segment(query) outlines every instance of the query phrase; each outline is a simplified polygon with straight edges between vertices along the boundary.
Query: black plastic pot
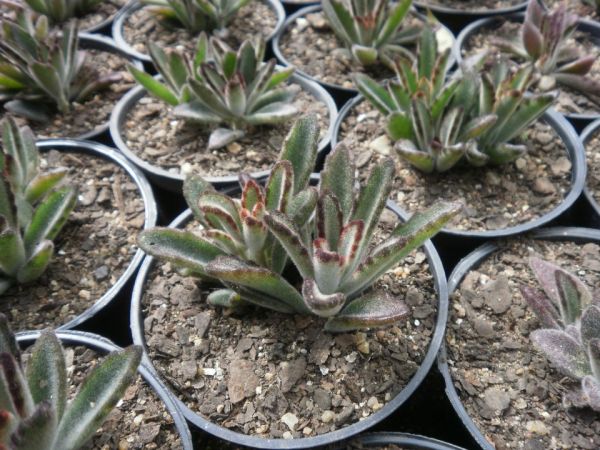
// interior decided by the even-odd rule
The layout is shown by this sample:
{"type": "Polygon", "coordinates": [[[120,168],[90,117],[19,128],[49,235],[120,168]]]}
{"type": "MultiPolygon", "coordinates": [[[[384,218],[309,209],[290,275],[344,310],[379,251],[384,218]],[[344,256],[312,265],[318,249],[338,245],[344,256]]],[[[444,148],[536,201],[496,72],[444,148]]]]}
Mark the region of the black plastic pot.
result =
{"type": "MultiPolygon", "coordinates": [[[[591,207],[594,213],[594,217],[592,218],[592,222],[596,227],[600,226],[600,206],[594,197],[585,185],[583,192],[585,198],[591,207]]],[[[600,118],[587,126],[581,133],[580,138],[585,148],[588,141],[600,127],[600,118]]]]}
{"type": "MultiPolygon", "coordinates": [[[[482,29],[497,26],[505,22],[505,21],[522,23],[524,18],[524,12],[507,16],[500,16],[481,19],[474,22],[465,27],[458,35],[453,48],[453,53],[456,60],[459,64],[463,60],[462,51],[464,45],[472,35],[476,34],[482,29]]],[[[596,21],[583,19],[579,19],[577,27],[578,31],[589,34],[590,38],[596,46],[600,47],[600,24],[596,21]]],[[[564,114],[574,126],[579,131],[593,121],[600,118],[600,112],[593,114],[578,114],[574,113],[564,114]]]]}
{"type": "MultiPolygon", "coordinates": [[[[169,391],[159,379],[149,370],[141,364],[139,367],[138,372],[159,398],[164,404],[167,411],[172,418],[175,426],[180,437],[183,450],[193,450],[193,445],[191,435],[185,418],[181,412],[169,391]]],[[[106,354],[111,352],[120,350],[121,349],[109,340],[95,334],[79,331],[57,331],[57,336],[64,345],[81,345],[89,348],[101,354],[106,354]]],[[[21,347],[27,347],[33,344],[40,334],[39,331],[19,332],[16,337],[21,347]]]]}
{"type": "MultiPolygon", "coordinates": [[[[59,139],[49,139],[36,142],[38,147],[43,152],[51,150],[57,150],[61,152],[68,152],[90,154],[110,161],[124,169],[139,190],[145,206],[145,219],[144,228],[149,228],[155,226],[157,218],[157,211],[153,193],[150,185],[142,173],[115,150],[100,144],[88,141],[59,139]]],[[[112,287],[88,309],[67,323],[58,328],[62,330],[71,329],[81,324],[94,316],[117,297],[127,283],[134,275],[143,258],[144,254],[142,250],[138,248],[127,268],[112,287]]]]}
{"type": "MultiPolygon", "coordinates": [[[[287,19],[279,31],[273,39],[273,51],[279,63],[286,67],[291,67],[292,65],[283,55],[280,49],[280,41],[282,37],[297,19],[302,17],[322,10],[321,4],[317,4],[300,9],[290,16],[287,19]]],[[[299,69],[295,69],[297,73],[306,78],[318,83],[326,89],[332,96],[340,108],[343,105],[350,99],[357,95],[358,91],[353,88],[346,88],[339,85],[323,82],[299,69]]],[[[440,24],[443,28],[451,37],[454,42],[454,36],[448,28],[440,24]]],[[[450,67],[454,64],[454,59],[451,55],[450,67]]]]}
{"type": "Polygon", "coordinates": [[[81,30],[82,32],[89,33],[96,33],[101,34],[107,36],[111,36],[111,27],[114,19],[120,14],[121,10],[127,7],[129,3],[127,3],[112,15],[104,20],[90,27],[81,30]]]}
{"type": "Polygon", "coordinates": [[[427,450],[465,450],[460,447],[431,438],[423,436],[405,433],[389,432],[379,432],[375,433],[368,433],[334,447],[331,449],[340,450],[346,449],[349,446],[353,445],[357,448],[366,448],[379,447],[389,445],[393,445],[400,446],[404,449],[427,450]]]}
{"type": "MultiPolygon", "coordinates": [[[[125,142],[122,135],[122,129],[128,113],[139,100],[146,95],[146,91],[141,85],[128,92],[114,108],[110,121],[110,134],[116,146],[126,157],[147,174],[148,178],[159,186],[171,192],[181,192],[184,175],[171,173],[144,160],[131,151],[125,142]]],[[[294,74],[290,79],[292,83],[299,85],[304,91],[310,93],[314,98],[327,106],[329,113],[329,128],[319,143],[318,152],[318,158],[322,158],[329,146],[334,126],[338,113],[335,103],[327,91],[317,84],[294,74]]],[[[237,184],[238,180],[237,174],[219,177],[205,177],[205,179],[220,189],[237,184]]],[[[269,173],[268,169],[250,174],[257,179],[266,178],[269,173]]],[[[290,129],[293,122],[289,122],[290,129]]]]}
{"type": "MultiPolygon", "coordinates": [[[[444,379],[446,393],[454,409],[465,427],[482,450],[494,450],[494,446],[487,440],[468,414],[458,395],[448,366],[446,349],[444,343],[438,356],[438,368],[444,379]]],[[[532,233],[530,237],[537,240],[570,241],[580,243],[586,243],[591,242],[600,243],[600,231],[586,228],[566,227],[556,227],[554,228],[540,229],[532,233]]],[[[476,269],[487,257],[500,248],[500,244],[493,242],[489,242],[476,249],[460,261],[448,279],[448,288],[451,295],[471,269],[476,269]]]]}
{"type": "MultiPolygon", "coordinates": [[[[139,52],[132,47],[126,40],[123,32],[124,24],[128,17],[143,6],[138,0],[132,0],[129,4],[120,11],[114,19],[112,27],[112,35],[116,45],[126,53],[138,59],[147,63],[153,63],[149,55],[139,52]]],[[[258,0],[267,4],[277,14],[277,22],[275,28],[271,34],[264,39],[269,42],[278,32],[285,20],[285,12],[280,0],[258,0]]]]}
{"type": "MultiPolygon", "coordinates": [[[[540,118],[551,126],[563,141],[567,150],[569,158],[572,164],[571,179],[571,187],[568,193],[561,203],[552,210],[540,217],[529,222],[498,230],[476,231],[468,231],[445,228],[439,233],[442,235],[446,235],[458,238],[480,239],[489,239],[514,235],[523,233],[542,226],[557,218],[569,209],[581,194],[585,182],[586,168],[585,153],[580,139],[570,123],[560,114],[553,110],[549,110],[540,118]]],[[[352,109],[365,99],[361,94],[349,102],[341,109],[335,126],[331,144],[333,149],[337,143],[341,124],[352,109]]],[[[404,215],[409,214],[401,208],[397,206],[404,215]]]]}
{"type": "Polygon", "coordinates": [[[423,12],[430,11],[442,22],[448,26],[454,31],[458,32],[467,24],[476,20],[496,16],[504,16],[524,10],[527,5],[528,1],[522,1],[512,6],[501,8],[485,10],[474,10],[456,9],[438,4],[432,4],[426,1],[415,1],[414,4],[418,10],[423,12]]]}
{"type": "MultiPolygon", "coordinates": [[[[215,424],[191,410],[180,399],[176,400],[187,419],[198,428],[219,438],[237,445],[266,449],[294,449],[319,447],[332,444],[352,437],[359,433],[369,429],[390,415],[398,408],[405,403],[425,378],[435,359],[444,334],[448,311],[448,300],[445,276],[443,266],[431,241],[427,241],[424,245],[425,252],[434,278],[435,289],[438,297],[438,309],[435,327],[427,352],[419,368],[405,388],[381,409],[365,419],[342,429],[315,437],[286,440],[282,439],[268,439],[241,434],[215,424]]],[[[147,256],[142,264],[134,286],[132,300],[130,319],[130,325],[134,343],[143,346],[145,350],[144,359],[149,368],[153,367],[147,353],[144,332],[144,321],[142,315],[141,301],[145,282],[154,264],[154,258],[147,256]]],[[[192,217],[191,210],[187,210],[171,223],[170,227],[177,228],[186,224],[192,217]]],[[[402,217],[397,211],[391,208],[398,215],[402,217]]]]}
{"type": "Polygon", "coordinates": [[[308,6],[318,5],[320,3],[318,0],[302,1],[304,2],[289,0],[280,0],[283,5],[286,13],[286,17],[291,15],[300,9],[304,8],[308,6]]]}

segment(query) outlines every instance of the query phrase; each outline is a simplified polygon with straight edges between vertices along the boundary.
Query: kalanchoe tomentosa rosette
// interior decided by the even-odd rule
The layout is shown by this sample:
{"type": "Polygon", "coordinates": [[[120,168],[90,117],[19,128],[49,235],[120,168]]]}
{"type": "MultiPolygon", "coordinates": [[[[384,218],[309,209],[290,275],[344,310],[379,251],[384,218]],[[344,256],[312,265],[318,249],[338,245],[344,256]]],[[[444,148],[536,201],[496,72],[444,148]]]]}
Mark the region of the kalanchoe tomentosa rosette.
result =
{"type": "Polygon", "coordinates": [[[498,39],[494,42],[503,50],[532,65],[540,77],[536,84],[539,89],[545,91],[554,88],[558,84],[575,90],[586,96],[597,104],[600,104],[600,82],[587,76],[597,58],[592,55],[585,55],[569,42],[573,37],[579,20],[578,16],[567,11],[565,4],[561,3],[555,10],[549,11],[540,0],[529,0],[524,20],[520,33],[520,41],[498,39]]]}
{"type": "Polygon", "coordinates": [[[62,183],[67,172],[65,168],[41,172],[39,157],[31,129],[25,128],[20,130],[12,119],[3,121],[2,147],[0,151],[0,295],[13,284],[30,282],[41,276],[46,269],[54,253],[54,245],[52,241],[63,227],[76,203],[76,189],[62,183]]]}
{"type": "Polygon", "coordinates": [[[448,61],[448,51],[438,54],[435,37],[431,29],[427,26],[420,37],[418,56],[414,62],[400,59],[395,63],[397,79],[387,82],[387,89],[365,74],[354,74],[354,81],[360,93],[387,118],[387,134],[395,141],[394,148],[402,158],[423,172],[443,172],[450,169],[463,159],[475,167],[490,164],[505,164],[516,159],[526,151],[526,145],[509,142],[536,120],[550,107],[557,97],[556,92],[533,95],[525,94],[534,74],[531,67],[524,66],[512,73],[505,61],[497,61],[487,70],[481,71],[486,54],[477,55],[464,63],[462,69],[447,79],[448,61]]]}
{"type": "Polygon", "coordinates": [[[579,387],[566,392],[563,397],[563,403],[568,407],[589,407],[596,411],[600,411],[600,301],[594,297],[582,281],[568,272],[555,265],[537,258],[532,258],[529,263],[543,291],[525,285],[521,289],[522,294],[545,328],[531,332],[530,337],[534,344],[553,364],[561,373],[580,383],[579,387]]]}
{"type": "Polygon", "coordinates": [[[155,13],[168,25],[182,26],[192,33],[203,31],[221,30],[225,28],[230,21],[233,20],[239,9],[248,4],[252,0],[141,0],[142,4],[149,5],[154,13],[155,13]]]}
{"type": "Polygon", "coordinates": [[[150,254],[184,268],[185,272],[221,282],[227,288],[214,291],[208,298],[209,303],[232,307],[253,304],[284,313],[314,314],[328,319],[324,329],[335,332],[386,325],[396,321],[408,314],[408,308],[402,301],[383,292],[369,289],[377,279],[445,225],[458,211],[460,205],[440,203],[395,228],[389,237],[377,245],[373,243],[374,232],[391,189],[394,167],[392,160],[385,160],[373,169],[364,186],[358,187],[354,166],[347,148],[339,145],[327,158],[318,188],[307,185],[316,158],[318,131],[315,117],[309,117],[298,120],[285,142],[281,154],[264,188],[246,176],[241,176],[242,196],[238,201],[213,190],[197,176],[188,178],[184,186],[186,198],[196,218],[204,226],[200,234],[172,229],[159,228],[143,232],[138,239],[140,246],[150,254]],[[297,282],[282,275],[290,263],[295,269],[297,282]]]}
{"type": "Polygon", "coordinates": [[[107,0],[23,0],[32,10],[49,18],[54,23],[62,23],[69,19],[82,16],[92,11],[104,1],[107,0]]]}
{"type": "Polygon", "coordinates": [[[86,52],[79,50],[78,28],[74,20],[68,23],[60,30],[49,31],[47,17],[41,16],[34,22],[30,10],[23,10],[15,21],[5,19],[1,20],[0,39],[0,101],[5,100],[4,108],[13,113],[37,121],[47,121],[52,113],[57,111],[64,113],[70,111],[73,102],[83,102],[96,92],[121,79],[120,74],[113,73],[99,77],[85,65],[86,52]]]}
{"type": "Polygon", "coordinates": [[[136,375],[142,352],[140,346],[132,346],[122,351],[109,354],[89,375],[74,398],[68,402],[67,368],[62,346],[54,333],[47,330],[42,332],[31,350],[31,356],[24,370],[18,345],[4,315],[0,314],[0,409],[0,449],[23,450],[77,450],[87,442],[101,425],[122,396],[136,375]]]}
{"type": "Polygon", "coordinates": [[[164,82],[160,82],[148,74],[133,67],[129,68],[135,79],[156,97],[174,107],[174,114],[188,121],[205,126],[217,126],[225,123],[229,128],[220,127],[213,130],[209,138],[208,149],[220,148],[244,136],[248,127],[260,125],[270,125],[286,121],[297,114],[297,109],[290,103],[297,91],[294,86],[282,85],[293,73],[293,69],[275,70],[275,59],[263,64],[265,47],[262,39],[256,42],[244,41],[236,53],[223,42],[213,37],[209,40],[203,32],[199,39],[196,53],[192,59],[175,51],[166,52],[151,42],[147,43],[151,57],[164,82]]]}

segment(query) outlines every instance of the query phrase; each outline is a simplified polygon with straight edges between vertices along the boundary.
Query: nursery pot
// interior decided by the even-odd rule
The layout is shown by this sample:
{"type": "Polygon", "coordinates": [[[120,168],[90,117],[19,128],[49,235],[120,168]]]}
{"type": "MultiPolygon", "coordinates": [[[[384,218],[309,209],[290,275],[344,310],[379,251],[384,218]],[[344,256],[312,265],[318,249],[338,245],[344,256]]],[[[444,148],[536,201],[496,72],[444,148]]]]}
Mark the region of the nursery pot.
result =
{"type": "MultiPolygon", "coordinates": [[[[461,230],[445,227],[439,234],[458,238],[481,239],[489,239],[514,235],[523,233],[547,224],[558,217],[570,208],[582,192],[585,181],[586,165],[583,147],[579,138],[570,123],[560,114],[550,109],[541,116],[541,120],[551,126],[563,142],[567,150],[567,156],[571,163],[570,189],[563,199],[554,209],[531,221],[509,227],[494,230],[472,231],[461,230]]],[[[364,100],[363,95],[358,95],[341,109],[335,126],[331,144],[333,149],[340,141],[339,137],[342,123],[354,108],[364,100]]],[[[393,201],[390,200],[404,215],[411,215],[393,201]]],[[[400,158],[396,155],[391,156],[395,158],[400,158]]],[[[416,172],[417,169],[410,168],[416,172]]]]}
{"type": "MultiPolygon", "coordinates": [[[[293,26],[298,19],[303,18],[308,15],[322,11],[322,7],[317,4],[300,9],[290,16],[287,19],[273,39],[273,51],[280,64],[286,67],[292,67],[293,65],[283,54],[280,43],[283,37],[293,26]]],[[[297,67],[295,72],[306,78],[314,81],[325,87],[335,100],[337,105],[341,107],[351,98],[357,95],[358,91],[354,88],[350,88],[320,80],[316,77],[309,74],[297,67]]],[[[452,42],[456,41],[454,36],[450,30],[442,24],[439,24],[446,38],[452,42]]],[[[454,66],[454,57],[451,55],[448,67],[454,66]]],[[[425,17],[415,12],[415,15],[425,21],[425,17]]],[[[337,39],[331,30],[331,39],[337,39]]]]}
{"type": "MultiPolygon", "coordinates": [[[[583,192],[585,197],[592,209],[594,213],[593,222],[597,227],[600,222],[600,205],[591,193],[587,186],[585,186],[583,192]]],[[[600,127],[600,119],[591,123],[582,131],[581,136],[581,140],[585,148],[587,143],[593,136],[600,127]]],[[[586,154],[592,156],[592,152],[586,151],[586,154]]]]}
{"type": "MultiPolygon", "coordinates": [[[[433,333],[426,353],[419,367],[405,387],[396,396],[391,398],[383,407],[366,418],[343,428],[317,436],[289,439],[262,438],[236,432],[214,423],[192,410],[179,399],[175,400],[188,420],[200,429],[209,433],[219,438],[237,445],[267,449],[289,449],[312,448],[328,445],[350,438],[359,433],[369,429],[390,415],[408,399],[425,378],[431,367],[435,358],[443,337],[447,316],[447,295],[445,278],[442,264],[430,240],[422,246],[427,256],[430,272],[433,276],[433,280],[437,301],[437,314],[433,328],[433,333]]],[[[147,324],[142,314],[142,299],[146,282],[154,265],[154,258],[147,256],[142,264],[135,283],[132,300],[130,323],[134,343],[141,345],[145,348],[144,359],[145,363],[150,368],[154,367],[149,357],[147,349],[144,330],[147,324]]],[[[191,211],[187,210],[171,223],[170,227],[179,228],[185,225],[192,217],[191,211]]]]}
{"type": "MultiPolygon", "coordinates": [[[[137,195],[141,197],[143,205],[144,222],[143,228],[153,227],[156,223],[157,217],[157,211],[152,190],[144,175],[115,150],[102,145],[88,141],[76,140],[49,139],[37,142],[37,145],[41,152],[45,153],[51,150],[56,150],[61,154],[71,155],[75,157],[89,155],[108,162],[122,169],[127,177],[125,182],[135,184],[137,195]]],[[[143,252],[138,248],[114,283],[107,283],[110,287],[96,299],[90,299],[91,306],[66,323],[60,325],[59,329],[71,329],[81,324],[94,316],[107,305],[118,297],[125,285],[132,277],[136,271],[143,257],[143,252]]],[[[95,278],[95,269],[90,268],[90,273],[81,273],[77,275],[81,277],[95,278]]],[[[97,209],[89,209],[88,214],[92,212],[97,215],[97,209]]],[[[81,209],[84,213],[87,206],[83,205],[81,209]]],[[[57,254],[50,263],[51,268],[57,254]]],[[[110,272],[105,277],[110,280],[110,272]]],[[[62,251],[58,247],[57,252],[62,251]]],[[[81,248],[81,252],[87,251],[81,248]]],[[[62,238],[59,233],[58,239],[62,238]]]]}
{"type": "MultiPolygon", "coordinates": [[[[142,53],[135,49],[125,38],[124,27],[125,23],[132,14],[143,7],[143,4],[136,0],[132,0],[129,4],[120,11],[114,19],[112,26],[112,35],[118,47],[131,56],[147,63],[152,63],[150,56],[146,53],[142,53]]],[[[286,16],[283,6],[279,0],[257,0],[267,4],[270,9],[274,11],[277,17],[277,21],[274,29],[269,35],[265,37],[265,42],[269,42],[275,35],[283,25],[286,16]]]]}
{"type": "Polygon", "coordinates": [[[123,6],[119,7],[116,11],[105,19],[89,27],[83,29],[80,31],[87,33],[95,33],[104,34],[110,37],[111,26],[115,18],[121,11],[123,9],[127,7],[128,2],[123,2],[123,6]]]}
{"type": "MultiPolygon", "coordinates": [[[[519,13],[506,16],[501,16],[484,18],[476,21],[463,28],[458,35],[453,47],[454,57],[459,65],[463,60],[462,51],[466,43],[472,36],[477,34],[482,30],[488,28],[492,28],[505,22],[513,22],[522,23],[525,17],[524,13],[519,13]]],[[[577,23],[577,31],[587,34],[596,47],[600,47],[600,25],[597,21],[584,19],[579,19],[577,23]]],[[[594,113],[568,113],[564,114],[578,131],[582,129],[591,122],[600,118],[600,112],[594,113]]],[[[556,87],[560,90],[560,85],[556,87]]]]}
{"type": "MultiPolygon", "coordinates": [[[[451,374],[448,363],[447,344],[444,342],[438,356],[437,365],[444,379],[446,393],[452,406],[471,436],[481,449],[488,450],[493,450],[497,448],[487,440],[484,434],[471,418],[459,396],[455,386],[458,381],[454,380],[451,374]]],[[[553,228],[539,229],[527,236],[533,240],[556,241],[567,241],[579,244],[592,243],[600,244],[600,231],[586,228],[568,227],[551,227],[553,228]]],[[[487,242],[476,249],[460,261],[453,271],[448,280],[448,288],[450,295],[457,289],[462,281],[469,272],[476,269],[489,257],[496,251],[502,248],[502,243],[496,242],[487,242]]]]}
{"type": "MultiPolygon", "coordinates": [[[[173,173],[152,164],[143,159],[130,149],[124,139],[124,129],[127,116],[133,108],[148,92],[141,86],[137,86],[126,94],[116,106],[113,111],[110,121],[110,133],[114,143],[121,152],[147,175],[150,180],[162,188],[172,192],[180,193],[185,176],[180,173],[173,173]]],[[[325,104],[328,112],[329,127],[318,145],[318,152],[317,161],[323,158],[326,151],[328,150],[338,112],[335,103],[327,91],[316,83],[295,74],[290,77],[290,82],[301,87],[302,91],[308,93],[318,102],[325,104]]],[[[205,179],[219,189],[237,185],[238,175],[229,175],[227,176],[204,176],[205,179]]],[[[269,170],[263,170],[249,174],[256,179],[264,179],[269,175],[269,170]]],[[[290,120],[289,125],[290,130],[294,120],[290,120]]],[[[286,124],[279,124],[279,128],[286,124]]]]}
{"type": "Polygon", "coordinates": [[[339,446],[334,446],[332,450],[341,450],[349,448],[357,449],[368,448],[385,448],[390,445],[399,446],[403,449],[426,450],[465,450],[460,447],[431,438],[414,434],[394,432],[377,432],[373,433],[368,433],[340,444],[339,446]]]}
{"type": "MultiPolygon", "coordinates": [[[[184,450],[193,450],[193,445],[191,435],[185,418],[171,395],[160,380],[149,370],[140,363],[138,372],[164,405],[167,412],[172,418],[175,427],[181,441],[181,448],[184,450]]],[[[84,346],[102,355],[121,350],[121,348],[117,346],[109,340],[96,334],[81,331],[65,330],[56,332],[56,335],[64,346],[84,346]]],[[[29,331],[17,333],[16,338],[22,348],[31,346],[40,336],[40,331],[29,331]]]]}

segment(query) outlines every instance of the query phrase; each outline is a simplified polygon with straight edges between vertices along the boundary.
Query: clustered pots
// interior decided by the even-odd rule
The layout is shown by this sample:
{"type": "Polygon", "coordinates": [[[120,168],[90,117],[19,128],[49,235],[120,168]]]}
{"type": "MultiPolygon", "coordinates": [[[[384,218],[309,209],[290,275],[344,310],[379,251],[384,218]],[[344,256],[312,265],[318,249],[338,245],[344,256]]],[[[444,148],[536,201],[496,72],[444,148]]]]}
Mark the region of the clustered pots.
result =
{"type": "MultiPolygon", "coordinates": [[[[84,448],[444,449],[600,448],[600,309],[594,292],[600,267],[600,79],[600,26],[591,0],[394,1],[338,0],[146,0],[102,2],[76,21],[54,19],[70,0],[0,2],[0,363],[1,413],[22,424],[31,410],[61,431],[64,409],[76,408],[83,379],[114,359],[124,366],[112,384],[122,399],[107,395],[115,407],[84,448]],[[49,380],[48,389],[36,390],[34,381],[9,383],[14,368],[30,381],[39,371],[49,380]],[[64,375],[72,402],[62,405],[52,391],[64,375]],[[22,412],[14,406],[21,393],[32,400],[22,412]],[[446,423],[416,424],[430,418],[453,417],[446,423]],[[437,381],[439,393],[426,392],[437,381]]],[[[57,446],[56,433],[44,444],[41,432],[0,424],[0,448],[7,438],[30,450],[57,446]]]]}

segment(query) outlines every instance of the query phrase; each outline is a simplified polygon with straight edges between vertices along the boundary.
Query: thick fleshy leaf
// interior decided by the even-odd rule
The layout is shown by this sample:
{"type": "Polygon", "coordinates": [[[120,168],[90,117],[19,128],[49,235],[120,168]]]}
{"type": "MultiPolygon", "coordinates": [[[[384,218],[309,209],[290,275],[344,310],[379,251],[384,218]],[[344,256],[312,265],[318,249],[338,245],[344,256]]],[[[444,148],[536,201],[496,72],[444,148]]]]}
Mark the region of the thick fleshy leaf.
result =
{"type": "Polygon", "coordinates": [[[354,175],[355,167],[349,150],[342,144],[338,144],[334,150],[327,156],[324,167],[321,173],[319,188],[321,192],[327,191],[331,192],[338,202],[342,215],[343,222],[348,221],[354,205],[354,175]]]}
{"type": "Polygon", "coordinates": [[[301,294],[281,276],[267,269],[249,264],[237,258],[223,256],[214,259],[206,267],[207,274],[222,281],[242,286],[272,297],[286,304],[298,312],[307,312],[301,294]]]}
{"type": "Polygon", "coordinates": [[[542,35],[537,27],[532,23],[528,21],[524,21],[522,28],[522,35],[523,45],[531,59],[536,60],[540,57],[543,51],[543,39],[542,35]]]}
{"type": "Polygon", "coordinates": [[[533,331],[530,335],[530,338],[534,344],[552,363],[557,369],[566,375],[579,380],[591,372],[587,356],[583,349],[575,339],[564,331],[555,329],[542,329],[533,331]]]}
{"type": "Polygon", "coordinates": [[[191,232],[167,228],[158,228],[142,231],[138,237],[138,245],[145,251],[152,256],[160,258],[177,266],[187,268],[197,273],[204,274],[205,265],[218,256],[225,254],[222,249],[205,239],[198,236],[191,232]]]}
{"type": "Polygon", "coordinates": [[[432,173],[436,167],[434,159],[430,153],[417,149],[411,141],[406,139],[399,139],[394,145],[394,149],[399,155],[401,157],[406,160],[412,165],[419,170],[426,173],[432,173]]]}
{"type": "Polygon", "coordinates": [[[565,64],[558,68],[558,73],[567,73],[577,75],[586,75],[591,69],[596,60],[596,57],[592,55],[589,55],[578,59],[572,62],[565,64]]]}
{"type": "Polygon", "coordinates": [[[243,238],[246,245],[246,255],[248,259],[262,265],[264,259],[263,254],[264,247],[268,234],[266,225],[260,220],[251,215],[247,210],[243,209],[241,213],[243,238]]]}
{"type": "Polygon", "coordinates": [[[14,335],[11,329],[7,318],[5,314],[0,313],[0,353],[7,353],[12,354],[16,361],[18,365],[21,365],[21,352],[14,335]]]}
{"type": "Polygon", "coordinates": [[[359,92],[375,107],[382,113],[386,115],[394,111],[396,107],[388,91],[377,82],[367,75],[362,73],[355,73],[352,77],[354,84],[359,92]]]}
{"type": "Polygon", "coordinates": [[[216,128],[210,135],[208,145],[209,150],[219,149],[224,147],[242,138],[246,134],[242,129],[234,130],[226,128],[216,128]]]}
{"type": "Polygon", "coordinates": [[[199,198],[204,193],[214,191],[214,186],[198,175],[192,174],[188,174],[184,180],[182,189],[184,197],[188,206],[192,211],[196,219],[201,223],[205,223],[203,214],[198,205],[199,198]]]}
{"type": "Polygon", "coordinates": [[[328,250],[337,251],[338,242],[343,225],[342,212],[337,198],[333,196],[331,192],[327,191],[322,191],[317,203],[315,214],[315,221],[317,232],[317,237],[325,240],[328,250]]]}
{"type": "Polygon", "coordinates": [[[275,102],[267,105],[249,115],[245,116],[244,120],[251,125],[255,125],[274,124],[286,121],[294,116],[298,113],[298,109],[292,104],[280,102],[275,102]]]}
{"type": "Polygon", "coordinates": [[[17,427],[11,435],[10,442],[11,444],[10,449],[15,450],[47,450],[49,447],[49,442],[53,442],[56,434],[57,417],[55,412],[49,402],[44,401],[37,405],[32,415],[20,421],[17,427]]]}
{"type": "Polygon", "coordinates": [[[308,309],[313,313],[321,317],[331,317],[336,315],[344,305],[346,298],[344,294],[337,292],[330,294],[325,294],[321,292],[315,280],[311,279],[307,279],[303,281],[302,291],[302,295],[308,309]]]}
{"type": "Polygon", "coordinates": [[[400,112],[392,112],[387,118],[386,130],[388,134],[393,141],[396,141],[404,139],[413,139],[413,134],[412,121],[411,117],[404,113],[400,112]]]}
{"type": "Polygon", "coordinates": [[[12,230],[7,230],[7,231],[0,233],[0,273],[7,275],[12,277],[16,275],[19,269],[25,262],[26,255],[24,246],[20,234],[12,230]]]}
{"type": "Polygon", "coordinates": [[[195,122],[202,124],[219,124],[223,121],[222,117],[218,115],[205,105],[198,101],[190,101],[190,102],[179,104],[173,110],[174,115],[188,121],[195,122]]]}
{"type": "Polygon", "coordinates": [[[265,206],[267,211],[276,211],[285,212],[291,199],[295,176],[292,164],[286,160],[276,162],[272,169],[266,184],[265,197],[265,206]]]}
{"type": "Polygon", "coordinates": [[[443,148],[438,155],[436,161],[436,170],[439,172],[444,172],[451,169],[453,167],[460,161],[465,154],[467,148],[467,144],[463,143],[457,143],[459,144],[450,145],[443,148]]]}
{"type": "MultiPolygon", "coordinates": [[[[588,342],[584,344],[586,347],[590,364],[591,371],[594,376],[597,380],[600,380],[600,339],[596,337],[588,340],[588,342]]],[[[599,334],[597,330],[595,335],[599,334]]]]}
{"type": "Polygon", "coordinates": [[[60,168],[57,169],[38,174],[27,186],[25,193],[25,197],[28,203],[34,204],[46,195],[63,180],[68,171],[67,169],[60,168]]]}
{"type": "Polygon", "coordinates": [[[4,402],[3,408],[8,410],[13,414],[18,415],[22,418],[27,417],[33,413],[34,405],[26,381],[19,365],[12,354],[6,353],[0,353],[0,385],[4,385],[3,394],[7,393],[9,397],[0,399],[4,402]]]}
{"type": "Polygon", "coordinates": [[[33,62],[30,67],[30,73],[35,80],[38,87],[41,89],[54,101],[61,112],[65,112],[69,110],[69,100],[66,93],[59,75],[51,65],[38,62],[33,62]]]}
{"type": "Polygon", "coordinates": [[[582,389],[587,399],[587,404],[595,411],[600,412],[600,381],[596,378],[590,376],[586,376],[582,381],[582,389]]]}
{"type": "Polygon", "coordinates": [[[242,306],[244,302],[238,293],[230,289],[219,289],[210,293],[207,297],[206,301],[210,304],[215,306],[219,306],[229,308],[236,308],[242,306]]]}
{"type": "Polygon", "coordinates": [[[31,255],[27,261],[19,269],[16,275],[16,278],[19,283],[27,283],[35,280],[43,274],[49,264],[54,252],[54,245],[52,241],[47,240],[41,242],[31,251],[31,255]]]}
{"type": "Polygon", "coordinates": [[[358,36],[355,28],[353,15],[346,9],[344,2],[333,0],[323,0],[322,5],[323,11],[329,24],[337,36],[343,41],[347,43],[358,41],[358,36]]]}
{"type": "Polygon", "coordinates": [[[556,285],[558,289],[559,299],[559,303],[561,314],[566,324],[574,323],[581,317],[584,307],[591,302],[591,294],[583,284],[574,280],[575,277],[570,274],[566,274],[563,270],[555,271],[556,285]]]}
{"type": "Polygon", "coordinates": [[[324,239],[315,239],[313,242],[313,254],[312,258],[315,278],[319,291],[327,295],[337,293],[343,272],[342,262],[340,256],[337,252],[328,250],[324,239]]]}
{"type": "Polygon", "coordinates": [[[142,349],[138,346],[131,346],[119,352],[114,352],[108,355],[92,372],[85,380],[75,398],[70,402],[69,407],[65,412],[58,428],[54,448],[59,448],[65,450],[74,450],[80,448],[93,434],[104,421],[106,417],[122,396],[126,389],[134,380],[142,354],[142,349]]]}
{"type": "Polygon", "coordinates": [[[386,19],[385,23],[381,29],[381,31],[377,37],[376,41],[376,45],[380,46],[389,41],[394,35],[396,33],[409,10],[412,4],[412,0],[401,0],[400,2],[396,3],[386,19]]]}
{"type": "Polygon", "coordinates": [[[257,204],[260,203],[264,205],[266,201],[265,196],[262,189],[254,179],[248,179],[243,185],[241,200],[241,207],[251,212],[257,204]]]}
{"type": "Polygon", "coordinates": [[[149,74],[133,66],[128,66],[128,69],[135,80],[147,90],[150,94],[172,106],[177,106],[180,102],[178,96],[169,89],[169,88],[149,74]]]}
{"type": "Polygon", "coordinates": [[[345,332],[359,329],[385,326],[396,322],[407,316],[409,312],[407,305],[400,299],[391,297],[387,292],[375,292],[365,295],[352,301],[345,307],[336,316],[329,319],[325,325],[325,330],[333,332],[345,332]]]}
{"type": "Polygon", "coordinates": [[[362,256],[359,252],[360,243],[363,241],[364,226],[364,222],[360,220],[354,220],[346,224],[342,229],[340,235],[338,247],[338,252],[341,258],[343,266],[350,268],[352,267],[356,267],[356,259],[362,256]]]}
{"type": "Polygon", "coordinates": [[[309,220],[316,206],[318,199],[318,193],[316,188],[312,187],[308,187],[300,192],[294,197],[292,199],[287,210],[287,214],[291,219],[293,223],[300,227],[306,224],[309,220]]]}
{"type": "Polygon", "coordinates": [[[314,169],[316,160],[319,135],[319,127],[317,119],[315,115],[308,115],[297,120],[284,141],[281,152],[279,156],[279,160],[286,160],[290,161],[294,170],[294,180],[293,193],[296,193],[303,189],[307,186],[310,175],[314,169]]]}
{"type": "Polygon", "coordinates": [[[57,420],[60,421],[66,406],[67,385],[66,364],[61,344],[54,333],[50,331],[43,331],[40,336],[36,341],[31,351],[31,356],[27,364],[26,375],[33,400],[35,404],[45,401],[50,405],[55,414],[57,420]]]}
{"type": "Polygon", "coordinates": [[[204,219],[210,227],[222,230],[228,233],[236,240],[241,241],[241,223],[239,213],[239,206],[228,196],[222,193],[216,192],[206,192],[198,199],[198,206],[204,215],[204,219]]]}
{"type": "Polygon", "coordinates": [[[558,311],[551,301],[543,292],[528,286],[523,285],[520,289],[522,295],[541,323],[544,328],[560,329],[561,327],[559,323],[560,316],[558,311]]]}
{"type": "Polygon", "coordinates": [[[584,347],[587,347],[589,343],[592,339],[600,339],[600,307],[595,305],[589,305],[583,312],[581,316],[580,330],[582,343],[584,347]]]}

